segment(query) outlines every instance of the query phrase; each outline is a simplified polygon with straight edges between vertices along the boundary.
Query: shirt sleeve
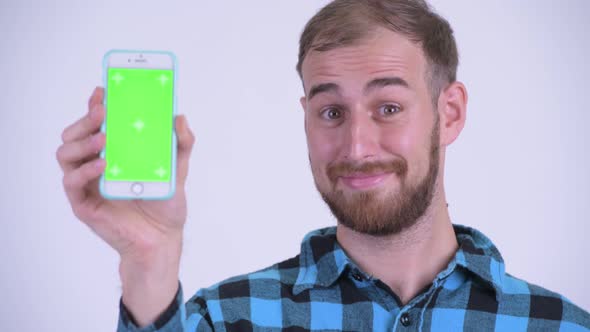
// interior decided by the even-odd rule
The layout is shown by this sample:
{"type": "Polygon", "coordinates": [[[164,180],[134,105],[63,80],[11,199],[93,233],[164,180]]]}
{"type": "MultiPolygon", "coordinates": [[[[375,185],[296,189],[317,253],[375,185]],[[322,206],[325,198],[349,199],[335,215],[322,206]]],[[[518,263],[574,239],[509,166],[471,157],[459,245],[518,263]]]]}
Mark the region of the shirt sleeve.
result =
{"type": "Polygon", "coordinates": [[[188,305],[183,304],[183,293],[180,281],[178,290],[174,299],[164,312],[157,318],[155,322],[142,328],[138,327],[134,319],[123,303],[121,298],[119,304],[119,316],[117,332],[209,332],[214,331],[211,325],[207,310],[204,306],[204,302],[200,301],[197,305],[188,305]]]}

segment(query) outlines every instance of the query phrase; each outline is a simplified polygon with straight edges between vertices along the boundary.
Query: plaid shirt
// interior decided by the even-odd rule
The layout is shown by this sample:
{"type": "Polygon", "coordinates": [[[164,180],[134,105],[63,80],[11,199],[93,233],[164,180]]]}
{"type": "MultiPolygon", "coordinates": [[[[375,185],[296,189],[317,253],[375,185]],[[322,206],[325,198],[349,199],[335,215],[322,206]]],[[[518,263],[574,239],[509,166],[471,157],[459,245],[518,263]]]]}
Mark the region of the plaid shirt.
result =
{"type": "Polygon", "coordinates": [[[151,325],[138,330],[121,300],[118,331],[192,331],[436,331],[590,331],[590,314],[560,295],[524,281],[505,273],[503,259],[491,241],[477,230],[464,226],[454,225],[459,247],[457,253],[446,269],[438,274],[432,284],[404,306],[386,284],[362,271],[346,255],[336,240],[335,227],[316,230],[305,236],[299,255],[260,271],[228,279],[209,288],[199,290],[184,306],[181,286],[171,306],[151,325]]]}

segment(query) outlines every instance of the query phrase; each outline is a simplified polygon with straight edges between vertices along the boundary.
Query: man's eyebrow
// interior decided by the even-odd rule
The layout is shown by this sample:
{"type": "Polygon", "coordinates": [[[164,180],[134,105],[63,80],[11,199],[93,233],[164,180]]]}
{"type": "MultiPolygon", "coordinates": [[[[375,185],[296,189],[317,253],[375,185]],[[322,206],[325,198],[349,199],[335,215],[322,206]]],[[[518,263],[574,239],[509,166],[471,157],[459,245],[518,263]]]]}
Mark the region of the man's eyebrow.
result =
{"type": "MultiPolygon", "coordinates": [[[[392,77],[377,78],[367,83],[364,89],[365,95],[375,89],[384,87],[389,86],[401,86],[409,89],[409,84],[403,79],[399,77],[396,76],[392,77]]],[[[336,83],[323,83],[314,86],[313,85],[309,92],[308,100],[310,100],[315,96],[321,93],[330,92],[339,92],[340,88],[336,83]]]]}
{"type": "Polygon", "coordinates": [[[377,88],[380,88],[388,86],[401,86],[406,88],[410,87],[408,83],[403,79],[399,77],[390,77],[378,78],[373,80],[366,84],[365,88],[364,89],[364,93],[366,94],[377,88]]]}
{"type": "Polygon", "coordinates": [[[340,89],[338,85],[334,83],[324,83],[313,86],[312,87],[309,92],[308,100],[310,100],[316,95],[320,93],[329,92],[338,92],[340,89]]]}

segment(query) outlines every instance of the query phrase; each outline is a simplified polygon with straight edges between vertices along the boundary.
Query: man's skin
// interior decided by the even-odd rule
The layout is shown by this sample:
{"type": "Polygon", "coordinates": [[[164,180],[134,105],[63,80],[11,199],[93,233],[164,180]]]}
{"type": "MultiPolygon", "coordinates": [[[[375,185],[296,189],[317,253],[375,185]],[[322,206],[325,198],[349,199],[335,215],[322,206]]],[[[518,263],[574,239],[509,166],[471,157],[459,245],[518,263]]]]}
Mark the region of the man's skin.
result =
{"type": "Polygon", "coordinates": [[[62,137],[63,143],[56,152],[58,161],[64,173],[63,184],[74,214],[120,254],[120,265],[119,269],[123,293],[122,298],[124,303],[130,310],[139,326],[145,326],[155,321],[171,302],[177,292],[178,286],[179,265],[182,246],[182,234],[187,214],[184,186],[188,172],[190,155],[195,139],[184,116],[179,116],[174,120],[178,140],[177,167],[177,188],[174,196],[168,201],[113,201],[105,200],[98,191],[98,178],[105,168],[105,160],[99,158],[98,152],[104,147],[105,137],[99,130],[105,115],[105,110],[102,104],[104,93],[103,88],[96,88],[88,103],[88,113],[63,131],[62,137]]]}
{"type": "MultiPolygon", "coordinates": [[[[374,38],[357,46],[339,48],[325,52],[311,52],[303,62],[302,73],[307,96],[312,86],[327,83],[336,83],[339,92],[319,93],[312,98],[302,97],[301,102],[305,110],[305,125],[313,175],[320,191],[329,190],[331,184],[326,174],[327,164],[347,160],[360,163],[405,158],[408,164],[407,181],[416,183],[426,175],[429,163],[430,139],[435,120],[431,94],[425,79],[427,66],[422,50],[403,36],[384,29],[377,32],[374,38]],[[364,92],[367,83],[375,79],[398,77],[406,81],[409,88],[391,85],[364,92]],[[325,107],[334,104],[344,105],[344,115],[337,121],[325,120],[320,113],[325,107]],[[380,114],[380,105],[397,104],[403,109],[394,115],[380,114]]],[[[457,243],[447,209],[443,183],[445,148],[456,139],[464,125],[466,112],[467,94],[464,86],[457,82],[448,86],[438,97],[438,108],[440,132],[440,166],[433,199],[425,214],[410,228],[398,234],[377,237],[356,232],[340,224],[337,228],[337,239],[349,256],[366,272],[381,280],[391,288],[404,304],[410,301],[444,269],[457,250],[457,243]]],[[[369,178],[361,189],[378,191],[380,196],[398,195],[401,180],[392,172],[377,178],[369,178]]],[[[339,179],[335,186],[350,195],[356,190],[339,179]]],[[[361,175],[357,182],[364,183],[361,175]]]]}
{"type": "MultiPolygon", "coordinates": [[[[425,177],[429,163],[433,127],[438,113],[440,136],[440,166],[433,199],[425,214],[410,227],[397,234],[374,236],[360,233],[339,224],[337,230],[338,241],[350,257],[366,272],[383,281],[406,303],[427,286],[452,258],[458,246],[446,206],[443,182],[445,148],[457,138],[465,122],[467,94],[464,86],[458,81],[449,85],[440,93],[435,111],[426,76],[427,64],[420,46],[389,30],[378,30],[374,37],[354,46],[339,48],[330,51],[309,53],[303,63],[302,72],[305,94],[301,101],[305,114],[305,127],[312,172],[319,191],[330,191],[334,186],[349,196],[364,190],[376,192],[379,197],[395,197],[400,189],[400,179],[394,174],[350,174],[331,183],[326,171],[330,165],[344,161],[360,163],[404,158],[408,163],[407,183],[416,183],[425,177]],[[408,83],[408,87],[388,85],[366,90],[367,83],[377,78],[400,77],[408,83]],[[319,93],[309,99],[310,88],[325,83],[333,83],[339,88],[319,93]],[[332,118],[327,116],[326,106],[340,104],[342,111],[332,118]],[[383,105],[400,105],[400,112],[382,113],[383,105]]],[[[97,87],[90,98],[88,114],[65,129],[62,136],[63,144],[57,149],[57,158],[64,173],[64,187],[75,215],[119,253],[124,303],[140,326],[146,326],[155,321],[171,302],[177,290],[183,228],[186,218],[186,199],[184,189],[194,137],[184,116],[177,117],[175,124],[178,137],[177,191],[170,201],[108,201],[99,196],[97,180],[106,167],[97,152],[104,148],[105,138],[99,131],[105,112],[102,102],[104,90],[97,87]]]]}

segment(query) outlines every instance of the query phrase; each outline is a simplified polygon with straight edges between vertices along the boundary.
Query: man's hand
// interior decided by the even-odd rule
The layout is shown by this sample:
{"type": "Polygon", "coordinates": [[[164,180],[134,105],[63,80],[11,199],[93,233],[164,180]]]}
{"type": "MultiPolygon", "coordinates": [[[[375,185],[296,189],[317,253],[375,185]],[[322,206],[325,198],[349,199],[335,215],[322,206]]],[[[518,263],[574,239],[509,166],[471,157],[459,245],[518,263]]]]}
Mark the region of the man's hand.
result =
{"type": "Polygon", "coordinates": [[[175,194],[171,199],[163,201],[144,201],[140,200],[116,201],[103,199],[98,190],[99,178],[105,168],[105,160],[99,157],[99,153],[105,144],[105,135],[99,131],[106,113],[102,103],[104,92],[104,88],[96,87],[88,103],[88,113],[63,131],[62,137],[63,143],[56,151],[57,159],[64,173],[63,183],[67,197],[76,216],[119,253],[121,258],[120,271],[123,288],[123,301],[141,327],[150,324],[163,312],[173,299],[178,287],[178,276],[179,264],[182,247],[182,234],[187,214],[185,191],[184,186],[188,172],[190,154],[195,140],[184,116],[175,117],[175,125],[178,142],[176,188],[175,194]]]}

